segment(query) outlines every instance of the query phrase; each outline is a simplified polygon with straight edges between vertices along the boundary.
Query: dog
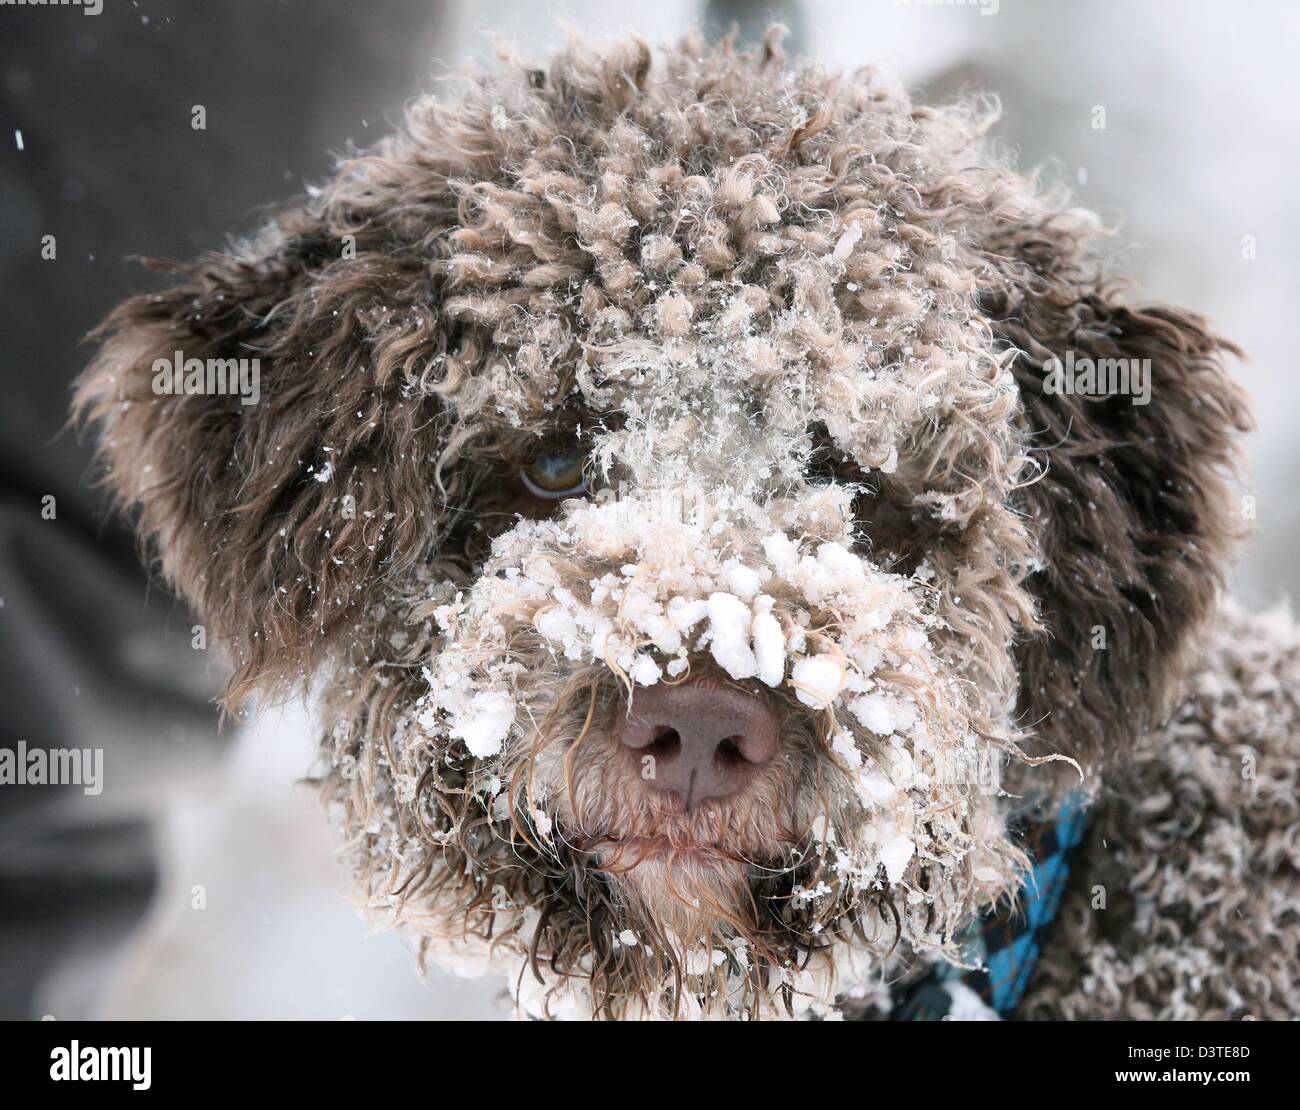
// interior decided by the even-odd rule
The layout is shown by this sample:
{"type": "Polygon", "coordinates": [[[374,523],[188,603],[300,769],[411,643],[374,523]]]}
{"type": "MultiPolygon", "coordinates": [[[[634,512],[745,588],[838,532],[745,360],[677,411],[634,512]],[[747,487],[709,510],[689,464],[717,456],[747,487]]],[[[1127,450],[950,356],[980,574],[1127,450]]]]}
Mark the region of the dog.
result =
{"type": "Polygon", "coordinates": [[[78,385],[75,413],[96,425],[105,474],[161,568],[231,655],[228,704],[316,685],[324,691],[323,792],[374,915],[414,931],[422,961],[508,976],[519,1013],[537,1017],[898,1018],[901,999],[946,981],[956,1017],[1281,1018],[1300,1011],[1300,804],[1297,792],[1300,638],[1285,613],[1249,617],[1222,596],[1225,571],[1251,517],[1238,454],[1250,409],[1225,366],[1239,351],[1188,310],[1130,303],[1098,259],[1099,221],[989,151],[994,102],[923,107],[869,69],[850,76],[787,67],[776,28],[752,51],[691,36],[658,57],[639,39],[599,48],[577,39],[544,69],[512,59],[452,97],[417,99],[401,132],[341,164],[335,177],[243,245],[176,266],[171,289],[126,300],[99,329],[100,350],[78,385]],[[1057,837],[1049,917],[1008,1006],[968,986],[988,965],[970,938],[1032,901],[1043,855],[1027,832],[1068,810],[1076,833],[1057,837]],[[168,368],[251,359],[260,370],[256,403],[230,390],[154,388],[168,368]]]}

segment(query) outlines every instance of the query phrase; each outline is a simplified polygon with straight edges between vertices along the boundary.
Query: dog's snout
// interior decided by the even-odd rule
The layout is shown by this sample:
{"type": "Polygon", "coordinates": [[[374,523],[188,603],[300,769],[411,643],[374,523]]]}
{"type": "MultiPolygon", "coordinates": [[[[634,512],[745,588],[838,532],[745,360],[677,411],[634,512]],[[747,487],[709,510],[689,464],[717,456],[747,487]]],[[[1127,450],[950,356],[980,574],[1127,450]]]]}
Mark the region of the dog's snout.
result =
{"type": "Polygon", "coordinates": [[[639,754],[641,778],[647,787],[676,795],[688,811],[704,799],[730,796],[743,790],[756,771],[771,760],[777,752],[779,727],[775,712],[758,697],[733,688],[694,684],[662,685],[636,689],[630,712],[621,715],[618,737],[621,743],[639,754]]]}

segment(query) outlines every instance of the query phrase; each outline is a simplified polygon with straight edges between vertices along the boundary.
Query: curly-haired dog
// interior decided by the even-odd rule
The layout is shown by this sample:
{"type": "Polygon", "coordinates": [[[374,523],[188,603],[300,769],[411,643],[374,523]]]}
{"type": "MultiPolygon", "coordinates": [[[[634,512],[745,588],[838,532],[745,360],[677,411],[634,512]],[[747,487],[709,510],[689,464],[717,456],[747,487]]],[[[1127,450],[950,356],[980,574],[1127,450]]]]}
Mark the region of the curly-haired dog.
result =
{"type": "Polygon", "coordinates": [[[1017,818],[1083,798],[1088,813],[1064,900],[1016,1013],[1023,1016],[1282,1017],[1300,1012],[1296,699],[1300,644],[1287,619],[1251,619],[1220,603],[1221,576],[1246,518],[1233,479],[1248,410],[1221,363],[1234,349],[1181,309],[1124,304],[1096,260],[1097,223],[988,153],[989,105],[922,108],[866,70],[851,77],[786,69],[775,32],[754,55],[689,39],[658,61],[636,40],[600,53],[578,42],[546,69],[512,65],[451,101],[417,100],[405,126],[241,248],[171,268],[182,280],[168,292],[129,299],[108,319],[76,404],[99,425],[110,485],[139,511],[164,572],[220,635],[235,662],[231,699],[326,677],[325,793],[352,846],[367,904],[420,932],[424,954],[467,968],[507,970],[525,1013],[610,1015],[879,1014],[908,985],[951,965],[974,969],[972,924],[1016,896],[1038,859],[1017,818]],[[186,360],[259,359],[258,401],[212,392],[186,360]]]}

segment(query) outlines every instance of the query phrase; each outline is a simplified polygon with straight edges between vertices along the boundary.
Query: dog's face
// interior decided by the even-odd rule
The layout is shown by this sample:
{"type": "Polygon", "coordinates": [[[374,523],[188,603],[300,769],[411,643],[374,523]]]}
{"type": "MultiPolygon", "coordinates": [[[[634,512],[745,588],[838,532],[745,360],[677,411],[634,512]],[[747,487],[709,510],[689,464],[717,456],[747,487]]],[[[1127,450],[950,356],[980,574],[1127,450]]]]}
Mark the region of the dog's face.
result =
{"type": "Polygon", "coordinates": [[[103,451],[170,575],[232,648],[236,693],[328,671],[328,793],[352,839],[370,902],[422,930],[434,955],[512,963],[524,1007],[543,1013],[578,1004],[599,1013],[766,1013],[819,1007],[868,986],[887,958],[947,947],[968,915],[1011,888],[1023,859],[1005,834],[1007,782],[1020,794],[1053,788],[1049,760],[1099,768],[1160,713],[1190,632],[1208,615],[1236,522],[1226,479],[1245,411],[1217,361],[1222,345],[1190,314],[1118,306],[1085,253],[1092,226],[980,152],[978,112],[923,110],[869,80],[783,73],[774,45],[756,59],[686,43],[656,72],[640,44],[478,83],[459,104],[418,103],[405,133],[343,168],[333,184],[240,254],[199,259],[178,291],[128,302],[114,316],[79,403],[104,423],[103,451]],[[261,358],[261,400],[154,393],[151,363],[176,351],[188,358],[261,358]],[[1051,359],[1108,361],[1110,376],[1075,390],[1044,373],[1051,359]]]}

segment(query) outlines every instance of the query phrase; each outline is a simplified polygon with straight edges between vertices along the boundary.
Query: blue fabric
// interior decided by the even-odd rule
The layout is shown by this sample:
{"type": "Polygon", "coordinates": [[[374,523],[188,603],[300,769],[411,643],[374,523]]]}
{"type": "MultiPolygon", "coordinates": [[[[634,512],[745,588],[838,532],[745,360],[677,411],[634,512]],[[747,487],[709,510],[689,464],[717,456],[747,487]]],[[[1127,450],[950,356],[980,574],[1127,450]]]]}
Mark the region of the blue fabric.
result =
{"type": "Polygon", "coordinates": [[[1025,822],[1020,829],[1032,862],[1016,901],[1004,901],[974,924],[960,940],[965,961],[980,964],[974,971],[964,972],[949,964],[938,965],[900,1000],[893,1015],[895,1020],[942,1020],[951,1010],[951,997],[943,985],[958,979],[977,993],[1002,1018],[1012,1017],[1023,997],[1039,957],[1043,935],[1054,920],[1069,877],[1071,855],[1085,835],[1087,820],[1084,795],[1075,791],[1047,821],[1025,822]]]}

